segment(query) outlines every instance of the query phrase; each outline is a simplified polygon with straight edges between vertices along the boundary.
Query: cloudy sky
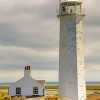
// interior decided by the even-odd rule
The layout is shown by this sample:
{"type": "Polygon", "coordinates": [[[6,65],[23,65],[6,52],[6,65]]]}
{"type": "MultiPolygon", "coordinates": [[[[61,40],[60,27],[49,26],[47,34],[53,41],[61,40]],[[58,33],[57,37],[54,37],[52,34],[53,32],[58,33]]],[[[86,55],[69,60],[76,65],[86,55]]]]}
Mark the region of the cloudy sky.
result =
{"type": "MultiPolygon", "coordinates": [[[[37,79],[44,79],[47,81],[57,81],[58,79],[58,57],[59,53],[58,49],[59,43],[59,19],[57,19],[56,14],[56,10],[58,7],[58,1],[60,0],[0,0],[0,82],[13,82],[17,80],[23,76],[23,72],[24,66],[29,65],[33,66],[32,67],[32,76],[37,79]]],[[[84,20],[84,39],[85,65],[86,77],[86,81],[100,81],[100,33],[100,10],[99,8],[100,0],[84,0],[84,4],[86,15],[85,19],[84,20]]]]}

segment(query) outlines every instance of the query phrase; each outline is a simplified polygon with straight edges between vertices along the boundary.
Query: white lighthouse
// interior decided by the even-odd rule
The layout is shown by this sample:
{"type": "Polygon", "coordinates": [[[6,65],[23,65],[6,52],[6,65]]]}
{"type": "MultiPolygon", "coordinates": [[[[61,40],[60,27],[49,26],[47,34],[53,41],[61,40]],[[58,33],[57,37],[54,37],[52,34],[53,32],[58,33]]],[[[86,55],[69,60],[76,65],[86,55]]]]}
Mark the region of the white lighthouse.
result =
{"type": "Polygon", "coordinates": [[[57,17],[61,18],[60,19],[60,39],[59,56],[59,96],[62,98],[68,98],[68,100],[85,100],[86,98],[86,90],[85,81],[84,66],[84,62],[83,45],[83,24],[83,19],[85,15],[82,8],[82,0],[60,0],[60,6],[59,13],[57,17]]]}

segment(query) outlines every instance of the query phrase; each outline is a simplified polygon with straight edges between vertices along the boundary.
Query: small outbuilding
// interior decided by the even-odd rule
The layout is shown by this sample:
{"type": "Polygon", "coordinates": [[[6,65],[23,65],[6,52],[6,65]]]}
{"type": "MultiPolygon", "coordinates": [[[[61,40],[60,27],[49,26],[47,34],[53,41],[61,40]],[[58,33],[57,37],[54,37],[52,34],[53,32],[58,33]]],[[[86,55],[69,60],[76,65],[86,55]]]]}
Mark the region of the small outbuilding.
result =
{"type": "Polygon", "coordinates": [[[24,72],[24,77],[16,82],[11,84],[9,87],[9,95],[12,96],[44,96],[45,94],[45,81],[43,80],[38,80],[38,81],[32,78],[31,75],[31,67],[30,66],[26,66],[24,72]]]}

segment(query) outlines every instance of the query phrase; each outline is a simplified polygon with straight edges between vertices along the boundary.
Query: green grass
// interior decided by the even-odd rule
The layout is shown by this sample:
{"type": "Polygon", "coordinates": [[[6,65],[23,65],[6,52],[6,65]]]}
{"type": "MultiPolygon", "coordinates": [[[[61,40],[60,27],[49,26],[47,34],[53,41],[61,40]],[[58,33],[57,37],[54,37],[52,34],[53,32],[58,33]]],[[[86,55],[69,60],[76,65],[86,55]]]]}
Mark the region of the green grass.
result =
{"type": "Polygon", "coordinates": [[[28,100],[45,100],[45,98],[27,98],[29,99],[25,99],[28,100]]]}
{"type": "Polygon", "coordinates": [[[8,89],[10,87],[4,86],[0,86],[0,89],[8,89]]]}

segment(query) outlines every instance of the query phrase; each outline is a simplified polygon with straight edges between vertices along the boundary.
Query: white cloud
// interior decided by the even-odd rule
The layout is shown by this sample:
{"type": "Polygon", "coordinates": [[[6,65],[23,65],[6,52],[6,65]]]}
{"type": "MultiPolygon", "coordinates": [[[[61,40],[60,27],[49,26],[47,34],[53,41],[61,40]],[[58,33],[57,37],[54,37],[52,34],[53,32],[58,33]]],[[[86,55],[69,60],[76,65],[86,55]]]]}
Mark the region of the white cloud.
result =
{"type": "Polygon", "coordinates": [[[50,70],[57,69],[58,69],[58,49],[54,48],[56,49],[52,49],[42,50],[44,51],[35,49],[28,48],[18,47],[14,47],[0,46],[1,50],[0,48],[0,65],[2,66],[1,69],[4,70],[19,70],[23,68],[21,67],[28,65],[32,65],[33,69],[43,70],[48,69],[52,69],[50,70]]]}
{"type": "MultiPolygon", "coordinates": [[[[55,81],[55,82],[58,81],[58,71],[56,70],[32,70],[32,72],[31,76],[37,80],[46,80],[46,82],[55,81]]],[[[0,83],[7,82],[16,82],[17,81],[24,76],[24,71],[23,70],[20,70],[16,71],[0,71],[0,80],[1,78],[0,83]]]]}
{"type": "Polygon", "coordinates": [[[86,81],[97,81],[95,82],[100,81],[100,64],[90,64],[86,65],[86,81]]]}
{"type": "MultiPolygon", "coordinates": [[[[3,71],[7,71],[9,70],[10,72],[23,69],[24,66],[28,64],[32,65],[34,71],[35,70],[44,70],[45,73],[49,73],[48,71],[46,72],[45,71],[50,69],[50,70],[54,71],[58,70],[58,55],[59,25],[59,19],[57,19],[56,14],[56,10],[58,6],[58,0],[53,0],[55,1],[49,0],[0,0],[0,66],[1,64],[0,70],[3,71]]],[[[84,27],[85,33],[84,37],[85,39],[85,58],[86,70],[89,69],[89,74],[87,74],[88,79],[91,78],[91,73],[93,72],[92,68],[95,64],[95,69],[98,69],[100,62],[100,56],[99,49],[100,39],[99,41],[100,34],[99,36],[100,30],[99,31],[100,23],[100,19],[99,6],[100,2],[99,0],[95,0],[89,1],[85,0],[84,6],[86,9],[86,14],[84,27]]],[[[2,71],[2,80],[8,78],[8,77],[4,75],[2,71]]],[[[50,75],[51,74],[46,74],[46,80],[48,76],[51,80],[50,75]]],[[[52,72],[53,74],[51,75],[55,75],[56,72],[52,72]]],[[[94,74],[96,74],[96,70],[94,70],[94,74]]],[[[18,77],[21,75],[22,77],[21,71],[18,77]]],[[[8,73],[9,75],[7,76],[11,77],[10,73],[8,73]]],[[[43,77],[45,77],[45,76],[42,71],[43,77]]],[[[40,73],[38,78],[41,77],[40,73]]],[[[13,77],[12,80],[14,79],[13,77]]]]}

